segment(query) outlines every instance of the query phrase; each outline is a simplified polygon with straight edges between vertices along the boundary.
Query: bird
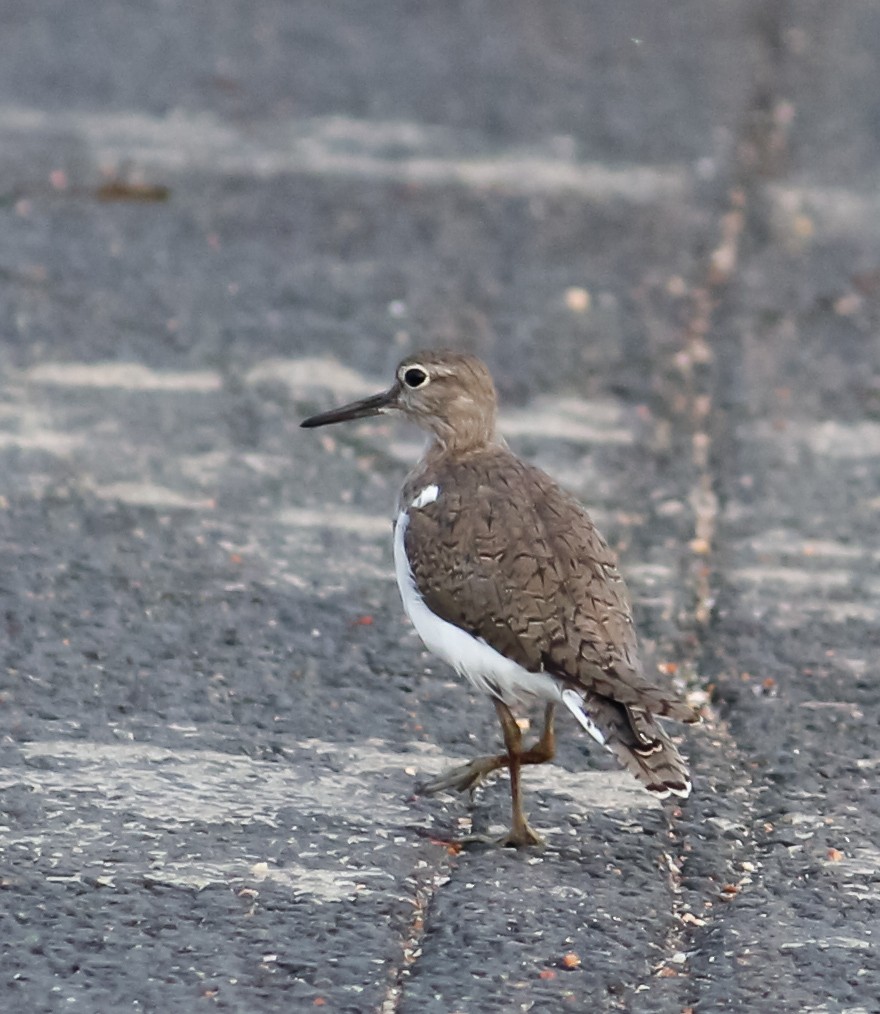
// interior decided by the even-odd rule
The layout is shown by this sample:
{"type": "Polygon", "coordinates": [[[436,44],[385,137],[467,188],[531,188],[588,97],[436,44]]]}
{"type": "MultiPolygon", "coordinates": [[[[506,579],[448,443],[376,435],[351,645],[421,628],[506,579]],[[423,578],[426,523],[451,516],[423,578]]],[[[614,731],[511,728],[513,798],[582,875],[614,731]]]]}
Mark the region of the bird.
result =
{"type": "Polygon", "coordinates": [[[510,774],[511,829],[497,841],[502,846],[526,847],[544,844],[540,835],[530,826],[522,804],[521,768],[552,761],[556,751],[555,718],[560,707],[657,797],[688,797],[692,784],[686,763],[659,719],[693,723],[700,717],[667,679],[648,675],[640,659],[630,599],[616,557],[583,506],[544,471],[514,455],[497,429],[497,393],[488,367],[474,355],[447,349],[421,350],[403,359],[388,390],[302,420],[305,429],[386,414],[401,415],[429,433],[427,450],[403,482],[393,528],[394,569],[404,609],[425,646],[491,699],[501,726],[504,750],[454,767],[419,788],[426,795],[448,790],[473,792],[491,773],[506,768],[510,774]],[[526,748],[513,708],[538,701],[544,703],[544,726],[538,740],[526,748]]]}

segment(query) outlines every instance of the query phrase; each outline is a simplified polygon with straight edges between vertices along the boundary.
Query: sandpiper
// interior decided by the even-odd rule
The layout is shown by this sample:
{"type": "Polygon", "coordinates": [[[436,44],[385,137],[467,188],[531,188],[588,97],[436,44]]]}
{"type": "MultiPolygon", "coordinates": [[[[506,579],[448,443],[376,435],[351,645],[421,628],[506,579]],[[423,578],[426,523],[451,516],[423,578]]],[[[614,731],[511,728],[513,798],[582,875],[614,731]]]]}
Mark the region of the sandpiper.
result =
{"type": "Polygon", "coordinates": [[[446,350],[420,352],[402,360],[389,390],[302,421],[303,428],[397,412],[426,429],[432,438],[425,453],[405,481],[398,504],[393,539],[395,570],[404,608],[425,646],[492,698],[502,728],[505,750],[449,770],[420,789],[426,793],[472,790],[496,769],[509,768],[512,802],[512,828],[499,844],[528,847],[542,841],[527,821],[521,802],[520,766],[550,761],[555,755],[554,716],[560,703],[590,736],[606,748],[655,796],[687,796],[692,788],[686,764],[657,718],[696,722],[699,715],[668,685],[647,675],[640,662],[629,597],[614,555],[582,506],[543,471],[516,458],[496,429],[497,397],[488,368],[474,356],[446,350]],[[511,706],[536,699],[546,702],[541,738],[527,749],[511,706]]]}

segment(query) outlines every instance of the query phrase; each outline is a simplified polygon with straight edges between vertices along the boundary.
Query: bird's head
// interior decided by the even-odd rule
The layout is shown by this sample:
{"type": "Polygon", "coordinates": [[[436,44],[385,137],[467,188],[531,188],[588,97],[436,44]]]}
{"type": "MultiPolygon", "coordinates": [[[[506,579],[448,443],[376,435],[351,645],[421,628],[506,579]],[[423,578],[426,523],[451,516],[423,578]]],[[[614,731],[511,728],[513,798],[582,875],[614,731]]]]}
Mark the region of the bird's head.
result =
{"type": "Polygon", "coordinates": [[[300,425],[308,428],[389,413],[399,413],[430,432],[443,447],[463,449],[481,446],[495,441],[497,398],[491,375],[482,361],[472,355],[446,350],[426,350],[409,356],[398,365],[393,385],[386,391],[306,419],[300,425]]]}

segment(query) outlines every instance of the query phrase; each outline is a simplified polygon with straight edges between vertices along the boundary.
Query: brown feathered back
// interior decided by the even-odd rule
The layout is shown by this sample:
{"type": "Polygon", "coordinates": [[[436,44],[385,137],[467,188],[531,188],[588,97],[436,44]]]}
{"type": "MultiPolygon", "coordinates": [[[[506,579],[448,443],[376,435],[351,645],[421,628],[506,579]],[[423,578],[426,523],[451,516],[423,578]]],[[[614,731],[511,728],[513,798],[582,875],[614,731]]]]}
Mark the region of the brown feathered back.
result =
{"type": "MultiPolygon", "coordinates": [[[[491,447],[464,458],[432,462],[432,481],[441,488],[437,501],[410,513],[405,546],[417,587],[427,606],[442,618],[470,632],[531,671],[549,670],[570,684],[651,713],[686,721],[694,717],[691,708],[678,699],[672,688],[646,678],[640,662],[628,594],[614,555],[582,507],[543,472],[519,460],[503,447],[491,447]]],[[[408,503],[424,482],[417,472],[405,485],[401,505],[408,503]]]]}

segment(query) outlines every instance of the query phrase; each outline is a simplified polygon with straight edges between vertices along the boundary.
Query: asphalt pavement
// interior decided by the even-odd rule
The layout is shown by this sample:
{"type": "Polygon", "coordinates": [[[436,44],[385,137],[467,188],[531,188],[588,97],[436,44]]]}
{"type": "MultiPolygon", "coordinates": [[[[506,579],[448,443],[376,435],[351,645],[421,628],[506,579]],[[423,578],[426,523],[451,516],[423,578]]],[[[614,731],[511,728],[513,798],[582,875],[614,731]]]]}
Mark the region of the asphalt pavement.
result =
{"type": "Polygon", "coordinates": [[[311,1011],[431,1014],[573,1011],[874,1013],[880,1010],[880,686],[876,674],[880,611],[880,62],[880,11],[875,3],[635,2],[336,3],[222,0],[212,3],[6,4],[0,41],[0,905],[0,1012],[311,1011]],[[381,419],[313,434],[298,430],[301,417],[384,387],[401,355],[434,344],[475,351],[491,366],[503,400],[502,429],[513,447],[581,497],[621,556],[650,666],[663,666],[705,711],[702,726],[680,731],[696,787],[683,806],[657,805],[567,723],[556,766],[525,771],[526,810],[549,841],[543,850],[458,849],[455,838],[505,827],[509,793],[503,777],[469,800],[414,795],[418,778],[496,747],[498,732],[491,705],[425,653],[402,613],[391,565],[390,518],[397,487],[422,446],[417,432],[381,419]]]}

